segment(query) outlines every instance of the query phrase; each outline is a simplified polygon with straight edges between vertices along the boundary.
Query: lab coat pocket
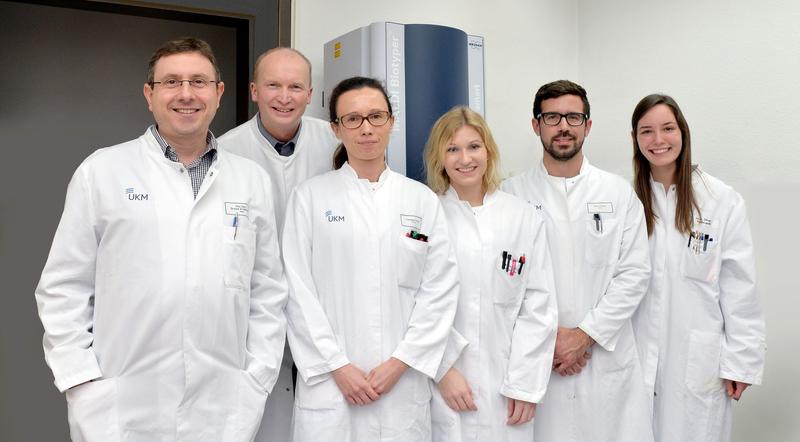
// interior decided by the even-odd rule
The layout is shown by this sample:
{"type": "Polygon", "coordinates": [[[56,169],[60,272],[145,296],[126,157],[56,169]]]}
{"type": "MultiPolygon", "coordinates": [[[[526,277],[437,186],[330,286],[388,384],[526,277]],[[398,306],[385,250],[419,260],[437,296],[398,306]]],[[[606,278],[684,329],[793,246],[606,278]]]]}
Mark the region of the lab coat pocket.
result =
{"type": "Polygon", "coordinates": [[[293,441],[312,441],[351,440],[349,427],[350,419],[349,406],[332,376],[319,383],[309,386],[302,380],[298,378],[294,409],[293,436],[293,441]]]}
{"type": "Polygon", "coordinates": [[[691,245],[684,249],[681,265],[682,274],[686,277],[693,280],[706,283],[714,283],[718,280],[719,266],[717,262],[717,247],[710,247],[706,243],[706,250],[703,252],[703,246],[698,245],[696,248],[691,245]]]}
{"type": "Polygon", "coordinates": [[[120,440],[119,427],[117,411],[117,395],[116,378],[111,378],[94,381],[68,389],[65,394],[68,405],[68,418],[70,429],[70,434],[73,441],[84,441],[88,442],[95,441],[113,441],[120,440]]]}
{"type": "Polygon", "coordinates": [[[688,344],[688,351],[685,377],[686,381],[686,386],[690,393],[699,397],[707,396],[713,392],[719,390],[724,386],[720,376],[720,361],[722,338],[721,333],[699,331],[695,330],[690,332],[688,344]]]}
{"type": "Polygon", "coordinates": [[[249,441],[253,440],[259,428],[267,398],[267,394],[265,390],[250,373],[242,370],[241,375],[242,376],[239,387],[239,408],[238,413],[239,421],[238,430],[240,435],[236,440],[249,441]]]}
{"type": "MultiPolygon", "coordinates": [[[[493,272],[493,300],[496,306],[508,307],[512,307],[519,304],[523,290],[522,289],[525,275],[514,272],[513,275],[507,270],[500,268],[495,268],[493,272]]],[[[525,268],[526,273],[529,269],[525,268]]]]}
{"type": "Polygon", "coordinates": [[[593,219],[587,221],[586,227],[587,233],[585,237],[585,260],[590,266],[603,267],[616,263],[619,259],[618,255],[619,243],[617,232],[618,225],[616,219],[606,218],[601,218],[600,221],[593,219]]]}
{"type": "Polygon", "coordinates": [[[403,287],[416,290],[420,285],[428,249],[428,243],[418,240],[406,237],[400,237],[397,252],[397,270],[398,284],[403,287]]]}
{"type": "Polygon", "coordinates": [[[254,265],[256,244],[256,232],[247,226],[233,227],[227,226],[223,228],[223,236],[224,282],[227,287],[247,289],[250,287],[250,281],[254,265]]]}
{"type": "Polygon", "coordinates": [[[687,361],[685,374],[686,392],[683,402],[687,430],[687,434],[695,435],[695,440],[701,441],[718,440],[720,422],[716,415],[724,406],[726,399],[724,391],[724,383],[720,376],[719,368],[722,342],[723,337],[720,333],[697,331],[691,331],[689,336],[687,361]]]}

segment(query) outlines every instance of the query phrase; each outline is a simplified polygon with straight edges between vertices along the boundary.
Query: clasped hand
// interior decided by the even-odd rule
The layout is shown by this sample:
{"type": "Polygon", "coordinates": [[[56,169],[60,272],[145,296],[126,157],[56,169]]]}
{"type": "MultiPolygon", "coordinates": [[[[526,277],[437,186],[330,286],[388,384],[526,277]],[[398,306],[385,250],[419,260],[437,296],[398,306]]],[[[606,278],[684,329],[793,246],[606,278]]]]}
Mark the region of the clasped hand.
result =
{"type": "Polygon", "coordinates": [[[389,392],[407,369],[408,365],[396,358],[390,358],[372,370],[368,374],[353,364],[348,364],[333,371],[332,374],[339,389],[350,405],[366,405],[378,400],[384,394],[389,392]]]}
{"type": "Polygon", "coordinates": [[[558,327],[553,363],[553,370],[562,376],[568,376],[578,374],[587,364],[592,354],[587,350],[595,343],[592,338],[579,328],[568,328],[558,327]]]}

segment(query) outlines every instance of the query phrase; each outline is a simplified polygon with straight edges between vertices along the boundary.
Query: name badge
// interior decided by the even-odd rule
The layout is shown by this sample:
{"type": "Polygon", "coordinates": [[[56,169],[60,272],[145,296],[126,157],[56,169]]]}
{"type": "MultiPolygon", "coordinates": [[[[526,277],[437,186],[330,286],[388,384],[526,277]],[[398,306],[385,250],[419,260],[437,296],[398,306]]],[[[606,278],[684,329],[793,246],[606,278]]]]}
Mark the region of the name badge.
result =
{"type": "Polygon", "coordinates": [[[247,203],[225,202],[225,212],[227,215],[242,216],[248,216],[248,209],[249,207],[247,203]]]}
{"type": "Polygon", "coordinates": [[[421,226],[422,218],[418,216],[412,215],[406,215],[400,214],[401,222],[401,226],[408,227],[417,231],[421,230],[421,226]]]}
{"type": "Polygon", "coordinates": [[[702,225],[712,226],[713,224],[711,219],[703,217],[697,217],[695,220],[697,224],[702,225]]]}
{"type": "Polygon", "coordinates": [[[613,206],[612,202],[588,202],[587,207],[588,213],[592,214],[599,213],[614,213],[613,206]]]}

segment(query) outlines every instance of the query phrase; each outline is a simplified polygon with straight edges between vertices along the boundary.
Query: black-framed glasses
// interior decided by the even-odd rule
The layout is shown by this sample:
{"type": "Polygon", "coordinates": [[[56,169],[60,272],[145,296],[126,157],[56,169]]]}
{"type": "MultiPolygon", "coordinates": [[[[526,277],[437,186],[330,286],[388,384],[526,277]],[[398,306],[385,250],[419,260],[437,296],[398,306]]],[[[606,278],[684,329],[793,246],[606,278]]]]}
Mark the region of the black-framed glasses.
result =
{"type": "Polygon", "coordinates": [[[339,124],[348,129],[356,129],[362,126],[363,122],[366,120],[374,127],[382,126],[386,124],[391,116],[391,114],[387,111],[377,111],[365,116],[363,116],[358,113],[350,113],[342,116],[336,119],[335,123],[339,124]]]}
{"type": "Polygon", "coordinates": [[[203,89],[213,83],[218,83],[214,80],[209,80],[201,78],[196,78],[194,79],[168,79],[161,81],[155,81],[151,82],[151,86],[157,84],[161,84],[163,88],[171,89],[175,89],[181,87],[185,81],[194,89],[203,89]]]}
{"type": "Polygon", "coordinates": [[[563,114],[556,112],[544,112],[536,116],[537,119],[541,119],[546,125],[553,126],[559,125],[563,117],[570,126],[580,126],[588,119],[587,115],[583,113],[569,113],[563,114]]]}

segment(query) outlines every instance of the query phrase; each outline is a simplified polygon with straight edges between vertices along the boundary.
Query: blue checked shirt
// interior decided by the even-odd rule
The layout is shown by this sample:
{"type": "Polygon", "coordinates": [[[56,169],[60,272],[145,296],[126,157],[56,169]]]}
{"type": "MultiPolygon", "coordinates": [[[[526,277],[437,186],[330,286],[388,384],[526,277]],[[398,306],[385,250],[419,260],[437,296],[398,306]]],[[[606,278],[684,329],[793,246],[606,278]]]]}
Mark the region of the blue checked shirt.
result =
{"type": "MultiPolygon", "coordinates": [[[[217,144],[216,139],[209,130],[206,139],[207,145],[206,149],[202,155],[185,167],[190,178],[194,197],[196,198],[203,181],[216,156],[217,150],[217,144]]],[[[159,144],[166,158],[174,162],[180,162],[178,155],[174,148],[170,146],[160,134],[155,125],[151,125],[149,129],[159,144]]]]}

